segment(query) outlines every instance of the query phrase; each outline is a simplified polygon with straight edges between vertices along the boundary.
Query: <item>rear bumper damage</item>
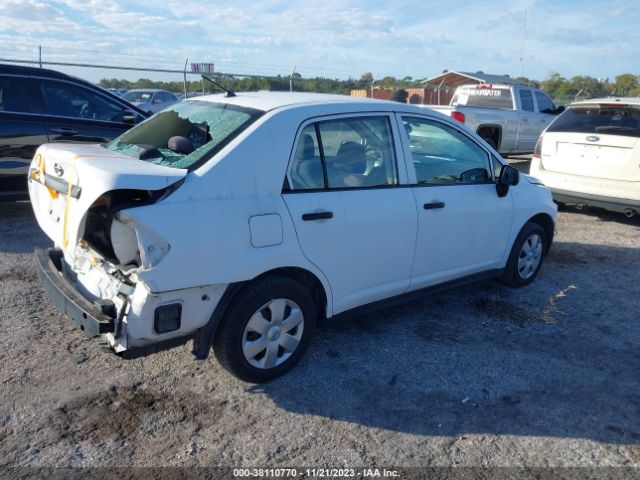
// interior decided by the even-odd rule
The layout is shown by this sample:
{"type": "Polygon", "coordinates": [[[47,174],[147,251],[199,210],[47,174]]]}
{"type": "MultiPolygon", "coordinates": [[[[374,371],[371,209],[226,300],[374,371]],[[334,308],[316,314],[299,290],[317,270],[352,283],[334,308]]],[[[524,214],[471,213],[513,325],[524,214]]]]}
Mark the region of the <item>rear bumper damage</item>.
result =
{"type": "Polygon", "coordinates": [[[133,350],[141,355],[158,350],[148,347],[177,344],[172,340],[189,338],[200,331],[208,324],[217,305],[225,292],[227,285],[209,285],[159,293],[151,292],[141,280],[132,285],[123,282],[97,266],[90,269],[89,274],[73,270],[66,261],[60,248],[36,249],[37,271],[45,291],[61,312],[67,316],[89,337],[103,335],[114,351],[119,353],[133,350]]]}

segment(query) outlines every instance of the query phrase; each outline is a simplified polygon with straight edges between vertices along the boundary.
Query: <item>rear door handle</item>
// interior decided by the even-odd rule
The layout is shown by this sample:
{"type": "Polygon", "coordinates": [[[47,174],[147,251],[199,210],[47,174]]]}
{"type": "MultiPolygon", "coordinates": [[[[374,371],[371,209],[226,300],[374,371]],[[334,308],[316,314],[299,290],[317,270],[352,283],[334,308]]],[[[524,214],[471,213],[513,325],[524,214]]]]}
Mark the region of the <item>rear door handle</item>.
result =
{"type": "Polygon", "coordinates": [[[52,127],[51,132],[60,134],[65,135],[77,135],[79,132],[76,130],[70,128],[66,128],[62,127],[60,128],[53,128],[52,127]]]}
{"type": "Polygon", "coordinates": [[[324,219],[329,219],[333,218],[333,213],[329,211],[325,211],[323,212],[306,213],[302,215],[302,220],[305,221],[310,221],[324,219]]]}
{"type": "Polygon", "coordinates": [[[445,203],[443,202],[432,202],[430,203],[425,203],[423,206],[425,210],[436,209],[444,208],[445,207],[445,203]]]}

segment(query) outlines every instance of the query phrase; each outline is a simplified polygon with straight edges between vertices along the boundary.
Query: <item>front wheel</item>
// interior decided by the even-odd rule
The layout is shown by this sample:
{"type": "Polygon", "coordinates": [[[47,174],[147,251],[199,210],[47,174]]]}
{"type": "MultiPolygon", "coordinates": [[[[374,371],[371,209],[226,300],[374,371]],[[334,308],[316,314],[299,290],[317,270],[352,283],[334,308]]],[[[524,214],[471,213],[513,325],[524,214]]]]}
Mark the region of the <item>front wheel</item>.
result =
{"type": "Polygon", "coordinates": [[[506,284],[513,287],[521,287],[530,284],[535,278],[539,271],[547,249],[547,237],[543,228],[538,223],[528,222],[524,226],[517,237],[514,243],[501,280],[506,284]]]}
{"type": "Polygon", "coordinates": [[[315,328],[317,311],[309,290],[301,284],[287,277],[267,277],[250,284],[238,294],[229,310],[224,317],[213,342],[213,349],[216,357],[223,367],[241,380],[254,383],[259,383],[271,380],[285,373],[298,363],[307,348],[315,328]]]}

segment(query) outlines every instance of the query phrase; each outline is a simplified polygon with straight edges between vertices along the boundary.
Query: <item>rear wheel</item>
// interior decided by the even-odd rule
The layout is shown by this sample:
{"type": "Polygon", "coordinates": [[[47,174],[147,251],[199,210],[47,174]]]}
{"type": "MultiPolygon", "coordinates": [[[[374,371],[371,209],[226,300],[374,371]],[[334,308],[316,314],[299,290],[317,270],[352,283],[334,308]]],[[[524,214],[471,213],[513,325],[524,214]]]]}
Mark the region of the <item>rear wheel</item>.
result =
{"type": "Polygon", "coordinates": [[[521,287],[530,284],[535,278],[539,271],[547,249],[547,239],[544,229],[537,223],[529,222],[524,225],[514,243],[501,280],[508,285],[514,287],[521,287]]]}
{"type": "Polygon", "coordinates": [[[310,292],[301,284],[287,277],[266,277],[251,284],[238,294],[229,310],[223,319],[213,343],[213,350],[218,360],[225,369],[242,380],[254,383],[261,383],[275,378],[285,373],[298,363],[307,348],[315,328],[317,312],[310,292]]]}

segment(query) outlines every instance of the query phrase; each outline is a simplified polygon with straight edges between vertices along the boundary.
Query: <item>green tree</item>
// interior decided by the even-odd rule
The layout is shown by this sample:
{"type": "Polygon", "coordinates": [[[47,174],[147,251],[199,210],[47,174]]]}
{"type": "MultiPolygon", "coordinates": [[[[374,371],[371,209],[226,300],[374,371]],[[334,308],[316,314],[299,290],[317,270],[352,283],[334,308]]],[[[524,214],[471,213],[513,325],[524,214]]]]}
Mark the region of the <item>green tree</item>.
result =
{"type": "Polygon", "coordinates": [[[385,76],[380,82],[381,87],[385,89],[394,89],[398,86],[398,81],[395,77],[391,76],[385,76]]]}
{"type": "Polygon", "coordinates": [[[629,73],[625,73],[615,77],[615,84],[616,94],[620,96],[632,95],[634,91],[638,86],[638,78],[636,75],[629,73]]]}
{"type": "Polygon", "coordinates": [[[586,98],[591,98],[603,96],[605,95],[605,89],[603,84],[598,79],[588,76],[575,76],[571,78],[569,82],[572,88],[575,92],[575,95],[580,94],[581,97],[586,98]]]}
{"type": "Polygon", "coordinates": [[[360,80],[362,82],[370,85],[374,80],[374,77],[372,73],[371,72],[367,72],[363,74],[362,73],[360,80]]]}
{"type": "Polygon", "coordinates": [[[394,101],[402,103],[407,103],[408,93],[406,90],[402,89],[398,89],[393,92],[390,98],[391,101],[394,101]]]}
{"type": "Polygon", "coordinates": [[[521,76],[514,79],[520,84],[529,87],[535,88],[539,88],[540,84],[540,82],[535,80],[532,80],[526,77],[521,76]]]}

